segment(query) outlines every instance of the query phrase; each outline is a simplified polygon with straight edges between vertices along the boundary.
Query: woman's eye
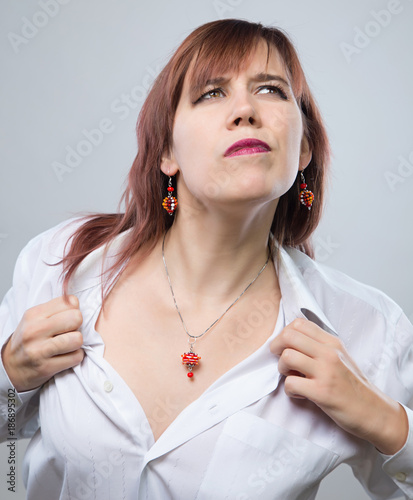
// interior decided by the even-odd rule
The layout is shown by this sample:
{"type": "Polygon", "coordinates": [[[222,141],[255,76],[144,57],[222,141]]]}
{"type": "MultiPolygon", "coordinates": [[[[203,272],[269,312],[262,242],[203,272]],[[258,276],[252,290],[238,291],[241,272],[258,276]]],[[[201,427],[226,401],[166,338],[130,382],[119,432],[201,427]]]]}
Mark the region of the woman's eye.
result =
{"type": "Polygon", "coordinates": [[[287,100],[288,98],[287,94],[284,91],[280,86],[275,85],[272,85],[268,86],[263,86],[259,88],[259,90],[268,89],[272,91],[270,92],[266,92],[269,93],[275,93],[279,95],[282,99],[287,100]]]}
{"type": "Polygon", "coordinates": [[[200,97],[197,102],[203,100],[209,100],[215,97],[219,97],[218,94],[221,93],[222,93],[222,89],[216,88],[208,91],[202,95],[200,97]]]}

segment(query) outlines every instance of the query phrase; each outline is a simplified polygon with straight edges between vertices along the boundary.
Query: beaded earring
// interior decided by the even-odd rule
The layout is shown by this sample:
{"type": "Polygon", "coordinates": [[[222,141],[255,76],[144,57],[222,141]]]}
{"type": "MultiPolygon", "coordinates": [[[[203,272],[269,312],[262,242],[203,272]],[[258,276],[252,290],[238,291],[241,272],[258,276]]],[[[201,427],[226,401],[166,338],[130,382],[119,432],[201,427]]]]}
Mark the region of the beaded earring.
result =
{"type": "Polygon", "coordinates": [[[302,171],[299,173],[301,174],[300,195],[300,202],[310,210],[312,205],[314,201],[314,193],[307,189],[307,185],[302,171]]]}
{"type": "Polygon", "coordinates": [[[174,190],[172,186],[172,179],[173,178],[169,177],[168,188],[167,186],[168,196],[163,199],[162,205],[165,210],[170,214],[168,215],[173,215],[174,211],[175,211],[178,204],[177,200],[172,194],[174,190]]]}

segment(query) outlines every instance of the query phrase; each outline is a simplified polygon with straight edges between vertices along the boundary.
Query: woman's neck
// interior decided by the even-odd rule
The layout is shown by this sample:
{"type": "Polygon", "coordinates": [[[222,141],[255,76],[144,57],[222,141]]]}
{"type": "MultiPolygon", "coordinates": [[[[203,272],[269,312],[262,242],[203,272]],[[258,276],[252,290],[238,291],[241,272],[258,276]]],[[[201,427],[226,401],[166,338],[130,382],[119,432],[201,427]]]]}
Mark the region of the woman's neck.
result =
{"type": "MultiPolygon", "coordinates": [[[[188,217],[182,209],[165,237],[165,258],[174,288],[182,299],[191,300],[193,304],[198,303],[213,305],[231,300],[254,279],[268,258],[268,239],[274,211],[261,212],[247,219],[238,217],[227,217],[199,214],[188,217]]],[[[274,268],[271,260],[255,286],[274,286],[274,268]]]]}

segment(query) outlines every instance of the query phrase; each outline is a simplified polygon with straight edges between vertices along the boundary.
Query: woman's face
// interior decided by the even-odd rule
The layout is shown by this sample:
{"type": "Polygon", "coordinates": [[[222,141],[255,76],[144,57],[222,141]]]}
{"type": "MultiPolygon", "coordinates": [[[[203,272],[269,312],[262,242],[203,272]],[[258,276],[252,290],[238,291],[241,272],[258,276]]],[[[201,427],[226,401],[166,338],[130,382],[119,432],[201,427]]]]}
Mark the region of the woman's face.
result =
{"type": "Polygon", "coordinates": [[[306,168],[311,158],[307,141],[304,137],[302,118],[291,88],[289,80],[276,50],[271,50],[266,71],[267,45],[262,41],[247,66],[240,69],[239,73],[218,75],[213,77],[223,77],[224,81],[206,86],[195,98],[191,99],[188,78],[186,77],[174,120],[172,152],[168,158],[164,158],[161,168],[166,175],[173,175],[178,172],[178,193],[181,206],[195,204],[206,207],[216,204],[234,205],[239,208],[251,204],[266,204],[270,201],[273,209],[279,198],[290,188],[296,178],[298,170],[306,168]],[[226,156],[227,149],[237,141],[248,138],[263,141],[269,146],[269,151],[264,148],[247,149],[241,154],[226,156]]]}

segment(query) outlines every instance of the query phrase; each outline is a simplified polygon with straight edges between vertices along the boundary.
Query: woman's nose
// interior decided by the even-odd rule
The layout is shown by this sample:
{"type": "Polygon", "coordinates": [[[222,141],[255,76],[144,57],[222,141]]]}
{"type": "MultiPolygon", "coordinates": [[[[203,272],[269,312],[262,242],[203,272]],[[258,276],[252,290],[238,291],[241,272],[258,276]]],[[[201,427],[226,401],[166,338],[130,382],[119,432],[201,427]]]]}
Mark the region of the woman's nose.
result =
{"type": "Polygon", "coordinates": [[[244,125],[253,126],[257,127],[261,126],[261,121],[257,110],[252,101],[252,97],[246,93],[243,93],[233,97],[232,101],[230,104],[230,111],[227,123],[228,128],[235,128],[244,125]]]}

